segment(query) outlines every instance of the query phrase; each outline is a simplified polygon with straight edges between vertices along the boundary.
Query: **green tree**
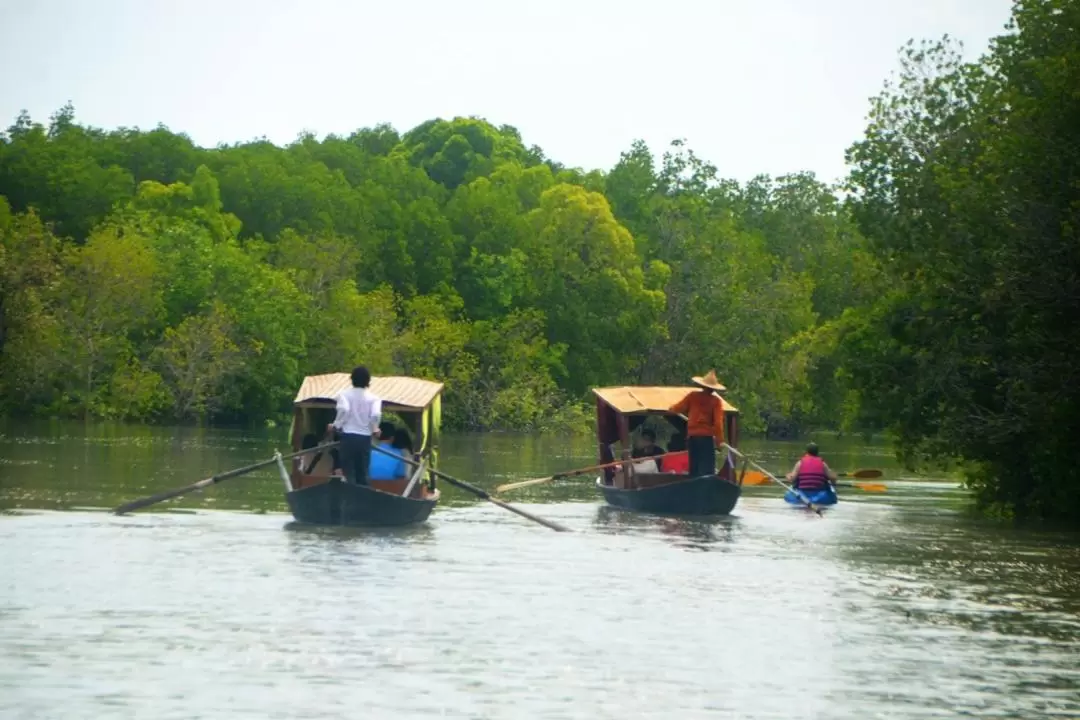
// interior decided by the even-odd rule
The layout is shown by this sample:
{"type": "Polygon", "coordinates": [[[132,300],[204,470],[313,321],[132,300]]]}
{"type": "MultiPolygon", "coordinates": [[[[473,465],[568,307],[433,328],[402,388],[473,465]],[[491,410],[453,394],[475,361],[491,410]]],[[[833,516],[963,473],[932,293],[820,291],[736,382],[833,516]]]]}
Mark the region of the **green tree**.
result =
{"type": "Polygon", "coordinates": [[[479,118],[459,118],[448,121],[437,119],[426,122],[405,134],[401,146],[413,164],[424,169],[433,180],[451,190],[478,177],[489,175],[499,162],[508,160],[527,161],[528,155],[516,130],[506,127],[500,130],[479,118]]]}
{"type": "Polygon", "coordinates": [[[656,334],[664,332],[659,322],[664,302],[663,291],[650,287],[629,231],[616,221],[604,196],[577,186],[558,184],[543,192],[539,206],[527,214],[534,239],[525,251],[532,278],[532,305],[546,314],[548,340],[567,347],[566,374],[557,379],[571,392],[583,393],[592,385],[618,381],[632,369],[636,354],[656,334]]]}
{"type": "Polygon", "coordinates": [[[60,274],[59,259],[60,243],[33,211],[22,214],[12,214],[5,198],[0,195],[0,400],[0,410],[24,410],[50,399],[52,359],[58,345],[58,327],[50,311],[51,287],[60,274]]]}
{"type": "Polygon", "coordinates": [[[1020,0],[1015,4],[1011,32],[993,41],[990,53],[976,63],[965,63],[949,42],[907,46],[898,85],[890,85],[874,103],[866,138],[850,149],[856,215],[887,268],[893,290],[875,308],[851,314],[844,327],[843,365],[862,395],[865,412],[888,422],[909,462],[960,460],[983,505],[1019,515],[1080,519],[1080,452],[1074,440],[1080,428],[1080,384],[1075,383],[1080,334],[1073,320],[1080,310],[1080,252],[1075,229],[1080,226],[1080,150],[1076,143],[1076,120],[1080,112],[1080,4],[1072,0],[1020,0]]]}
{"type": "MultiPolygon", "coordinates": [[[[62,275],[55,288],[54,306],[63,332],[59,352],[60,381],[64,389],[63,404],[84,414],[109,414],[110,398],[114,393],[110,384],[117,375],[125,379],[141,373],[137,366],[138,348],[160,320],[163,309],[157,261],[149,241],[135,230],[119,225],[107,224],[94,231],[84,246],[69,246],[63,251],[62,275]]],[[[142,402],[143,398],[132,398],[131,402],[142,402]]]]}
{"type": "Polygon", "coordinates": [[[211,416],[222,409],[221,405],[227,394],[227,384],[243,367],[241,351],[232,338],[236,331],[230,311],[218,300],[203,314],[187,316],[176,328],[166,329],[154,358],[169,392],[173,415],[178,418],[203,417],[211,416]]]}

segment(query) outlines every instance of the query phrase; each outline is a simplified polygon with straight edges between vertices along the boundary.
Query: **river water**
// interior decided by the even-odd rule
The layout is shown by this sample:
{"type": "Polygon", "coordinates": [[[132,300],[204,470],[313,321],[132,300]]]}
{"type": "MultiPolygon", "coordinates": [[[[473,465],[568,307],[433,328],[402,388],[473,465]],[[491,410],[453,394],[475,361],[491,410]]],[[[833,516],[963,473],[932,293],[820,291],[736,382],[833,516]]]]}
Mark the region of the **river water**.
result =
{"type": "MultiPolygon", "coordinates": [[[[572,529],[559,534],[443,485],[444,501],[425,525],[407,530],[311,530],[291,523],[275,473],[259,472],[124,518],[101,509],[265,458],[285,444],[281,429],[253,432],[54,423],[0,428],[0,715],[5,718],[881,718],[1080,718],[1080,535],[1008,529],[972,519],[955,480],[906,477],[883,445],[818,438],[834,469],[884,469],[888,493],[849,492],[823,518],[784,504],[775,488],[747,488],[732,517],[705,522],[657,518],[607,509],[585,478],[523,490],[506,498],[572,529]]],[[[485,487],[591,464],[596,450],[591,438],[448,435],[443,442],[442,470],[485,487]]],[[[742,448],[774,470],[786,470],[799,454],[798,444],[748,442],[742,448]]]]}

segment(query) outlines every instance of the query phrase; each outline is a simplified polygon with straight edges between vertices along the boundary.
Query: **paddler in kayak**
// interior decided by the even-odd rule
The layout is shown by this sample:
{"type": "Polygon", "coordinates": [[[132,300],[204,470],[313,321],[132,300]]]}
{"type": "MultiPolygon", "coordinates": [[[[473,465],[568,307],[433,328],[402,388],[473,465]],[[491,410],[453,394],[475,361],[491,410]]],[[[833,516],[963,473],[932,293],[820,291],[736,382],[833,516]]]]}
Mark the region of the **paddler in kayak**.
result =
{"type": "Polygon", "coordinates": [[[819,450],[817,444],[812,442],[807,446],[805,455],[797,461],[790,472],[786,476],[788,480],[792,482],[795,488],[809,495],[827,489],[835,494],[835,483],[838,477],[836,473],[830,469],[823,459],[819,455],[819,450]]]}

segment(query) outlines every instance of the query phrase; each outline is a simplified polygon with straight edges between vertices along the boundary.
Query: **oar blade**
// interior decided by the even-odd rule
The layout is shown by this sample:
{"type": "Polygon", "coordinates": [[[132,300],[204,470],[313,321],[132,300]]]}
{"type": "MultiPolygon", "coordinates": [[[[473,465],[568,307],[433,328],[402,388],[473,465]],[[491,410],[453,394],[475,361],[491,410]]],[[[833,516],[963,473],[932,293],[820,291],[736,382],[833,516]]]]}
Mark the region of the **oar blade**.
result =
{"type": "Polygon", "coordinates": [[[496,487],[494,491],[498,494],[510,490],[548,482],[556,478],[553,476],[548,476],[550,477],[538,478],[501,485],[496,487]]]}
{"type": "Polygon", "coordinates": [[[853,472],[849,476],[859,479],[875,479],[883,476],[883,472],[878,469],[861,469],[853,472]]]}
{"type": "Polygon", "coordinates": [[[115,508],[112,513],[116,515],[124,515],[139,509],[165,501],[203,488],[213,483],[213,478],[209,478],[181,488],[173,489],[148,497],[135,500],[115,508]]]}
{"type": "Polygon", "coordinates": [[[768,485],[771,481],[767,476],[760,472],[755,470],[747,470],[743,476],[742,483],[745,486],[768,485]]]}
{"type": "Polygon", "coordinates": [[[488,497],[488,501],[502,508],[515,513],[532,521],[538,523],[558,532],[569,532],[569,528],[555,522],[540,517],[504,502],[494,498],[488,497]]]}

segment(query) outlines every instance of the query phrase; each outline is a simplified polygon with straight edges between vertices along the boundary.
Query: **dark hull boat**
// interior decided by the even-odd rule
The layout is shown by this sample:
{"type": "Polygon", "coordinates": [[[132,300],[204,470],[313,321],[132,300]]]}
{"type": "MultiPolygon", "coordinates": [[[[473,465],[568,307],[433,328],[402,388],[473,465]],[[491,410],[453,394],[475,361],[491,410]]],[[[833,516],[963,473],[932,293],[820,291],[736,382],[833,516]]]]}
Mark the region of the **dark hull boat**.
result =
{"type": "Polygon", "coordinates": [[[341,476],[334,450],[321,451],[316,438],[334,418],[337,393],[351,387],[350,376],[344,372],[306,377],[295,399],[291,437],[294,451],[310,448],[311,452],[293,459],[291,470],[279,461],[288,505],[297,522],[310,525],[370,527],[408,525],[426,522],[441,497],[432,470],[437,468],[443,383],[408,377],[373,377],[370,390],[381,399],[384,413],[395,413],[409,430],[417,449],[410,458],[421,465],[409,476],[387,481],[373,481],[367,486],[348,484],[341,476]]]}
{"type": "MultiPolygon", "coordinates": [[[[717,473],[691,478],[687,473],[660,472],[655,460],[631,457],[631,433],[653,416],[661,417],[680,432],[685,432],[687,421],[668,409],[698,388],[673,386],[623,386],[592,389],[596,399],[596,430],[601,464],[612,464],[596,482],[608,505],[630,510],[661,515],[708,516],[731,514],[741,495],[741,475],[736,475],[732,457],[720,463],[717,473]],[[620,460],[616,461],[616,444],[621,444],[620,460]]],[[[738,410],[724,399],[723,404],[725,419],[725,436],[732,447],[737,446],[738,410]]]]}
{"type": "Polygon", "coordinates": [[[286,499],[294,518],[299,522],[309,524],[339,526],[397,526],[425,522],[438,503],[439,490],[429,496],[418,498],[406,497],[370,487],[348,484],[339,477],[333,477],[325,482],[287,492],[286,499]]]}
{"type": "MultiPolygon", "coordinates": [[[[607,503],[613,506],[641,512],[666,515],[727,515],[733,510],[741,494],[740,486],[717,475],[708,475],[695,478],[669,480],[668,482],[629,489],[618,488],[604,484],[601,478],[596,481],[607,503]]],[[[662,479],[663,475],[646,476],[638,473],[637,478],[639,482],[655,478],[662,479]]]]}

